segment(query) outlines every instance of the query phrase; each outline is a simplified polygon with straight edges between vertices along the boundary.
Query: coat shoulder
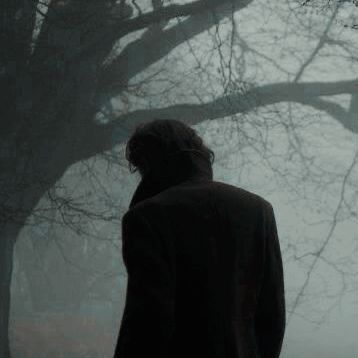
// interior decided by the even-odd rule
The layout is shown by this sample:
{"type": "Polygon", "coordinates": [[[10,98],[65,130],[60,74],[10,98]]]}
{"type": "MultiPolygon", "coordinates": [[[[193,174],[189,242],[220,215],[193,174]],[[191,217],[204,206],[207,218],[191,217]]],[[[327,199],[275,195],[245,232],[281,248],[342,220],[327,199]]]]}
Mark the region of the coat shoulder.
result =
{"type": "Polygon", "coordinates": [[[213,181],[214,191],[224,196],[245,202],[245,204],[251,204],[257,207],[257,206],[262,207],[266,209],[272,208],[272,204],[265,198],[258,194],[238,186],[231,184],[219,181],[213,181]]]}
{"type": "Polygon", "coordinates": [[[152,197],[139,202],[125,212],[122,218],[122,223],[129,220],[129,222],[131,218],[140,218],[146,222],[148,222],[148,220],[155,221],[162,216],[163,206],[160,200],[154,200],[153,201],[154,197],[152,197]]]}
{"type": "Polygon", "coordinates": [[[237,205],[244,206],[248,211],[251,207],[252,211],[273,209],[271,203],[266,199],[260,195],[243,188],[224,182],[211,180],[198,183],[185,183],[185,185],[177,185],[170,188],[138,203],[126,212],[123,218],[127,216],[138,214],[148,217],[155,216],[165,211],[167,207],[179,205],[179,202],[183,203],[196,205],[198,198],[205,198],[210,192],[216,197],[217,201],[229,206],[237,207],[237,205]]]}

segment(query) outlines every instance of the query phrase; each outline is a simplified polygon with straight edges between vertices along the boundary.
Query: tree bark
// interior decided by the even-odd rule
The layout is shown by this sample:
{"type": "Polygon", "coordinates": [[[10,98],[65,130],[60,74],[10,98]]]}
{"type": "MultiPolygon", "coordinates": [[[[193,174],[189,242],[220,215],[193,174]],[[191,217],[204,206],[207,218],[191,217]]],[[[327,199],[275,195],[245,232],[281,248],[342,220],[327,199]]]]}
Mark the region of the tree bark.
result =
{"type": "Polygon", "coordinates": [[[1,286],[0,293],[0,357],[5,358],[11,358],[10,348],[9,325],[11,294],[11,280],[13,269],[13,258],[14,244],[23,224],[19,222],[17,223],[9,223],[0,228],[0,282],[1,286]]]}

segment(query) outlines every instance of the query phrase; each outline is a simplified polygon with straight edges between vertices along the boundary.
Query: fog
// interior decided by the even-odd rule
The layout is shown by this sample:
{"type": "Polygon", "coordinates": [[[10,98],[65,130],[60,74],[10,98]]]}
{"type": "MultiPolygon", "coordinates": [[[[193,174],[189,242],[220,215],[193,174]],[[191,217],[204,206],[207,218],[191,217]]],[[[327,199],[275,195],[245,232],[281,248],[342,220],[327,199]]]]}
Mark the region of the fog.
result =
{"type": "MultiPolygon", "coordinates": [[[[358,140],[358,31],[354,25],[358,20],[354,3],[316,2],[301,7],[300,2],[254,0],[228,7],[227,1],[216,9],[216,17],[204,6],[199,14],[164,18],[148,27],[136,27],[106,48],[96,89],[91,92],[87,87],[91,77],[81,77],[73,97],[78,99],[71,115],[80,113],[99,91],[91,118],[96,127],[89,130],[82,117],[73,125],[53,129],[63,140],[52,147],[51,140],[45,139],[51,153],[36,158],[43,175],[53,170],[52,183],[38,195],[16,238],[11,283],[9,338],[13,358],[41,357],[112,357],[122,317],[127,279],[121,253],[121,220],[139,180],[138,174],[130,173],[124,154],[126,140],[137,123],[154,118],[179,118],[194,127],[215,154],[214,179],[235,185],[260,195],[273,204],[284,264],[287,323],[282,358],[323,357],[356,358],[358,350],[356,334],[358,318],[358,206],[358,140]],[[41,167],[48,159],[51,165],[41,167]]],[[[131,17],[152,12],[152,1],[139,2],[142,13],[131,4],[131,17]]],[[[43,16],[38,12],[34,40],[40,41],[43,16]]],[[[66,49],[66,35],[51,40],[66,49]]],[[[86,73],[88,64],[84,59],[76,70],[86,73]]],[[[52,112],[40,98],[41,106],[48,117],[52,112]]],[[[25,202],[33,197],[24,194],[25,202]]],[[[183,6],[190,1],[177,1],[183,6]]]]}

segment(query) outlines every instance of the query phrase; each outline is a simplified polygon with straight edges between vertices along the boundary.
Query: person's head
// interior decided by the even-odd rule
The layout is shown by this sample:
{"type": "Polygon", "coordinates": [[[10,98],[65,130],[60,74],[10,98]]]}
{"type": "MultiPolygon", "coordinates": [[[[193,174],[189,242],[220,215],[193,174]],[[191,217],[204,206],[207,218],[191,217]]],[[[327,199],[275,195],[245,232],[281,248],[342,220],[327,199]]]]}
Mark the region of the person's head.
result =
{"type": "Polygon", "coordinates": [[[125,155],[129,163],[130,172],[140,171],[142,179],[149,175],[160,176],[165,175],[168,167],[167,163],[174,165],[178,171],[184,171],[186,167],[180,161],[183,156],[199,156],[205,160],[211,168],[215,157],[214,152],[205,145],[202,139],[193,128],[178,120],[172,119],[156,119],[149,122],[139,124],[126,144],[125,155]]]}

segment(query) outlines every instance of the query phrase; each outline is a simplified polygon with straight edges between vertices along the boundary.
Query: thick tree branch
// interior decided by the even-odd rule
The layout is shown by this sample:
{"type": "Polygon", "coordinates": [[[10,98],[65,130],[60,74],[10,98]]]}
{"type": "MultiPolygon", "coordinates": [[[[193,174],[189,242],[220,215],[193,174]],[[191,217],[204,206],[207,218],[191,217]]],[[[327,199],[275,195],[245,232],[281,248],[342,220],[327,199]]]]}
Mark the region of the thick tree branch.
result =
{"type": "MultiPolygon", "coordinates": [[[[212,10],[220,5],[222,5],[224,1],[222,0],[200,0],[189,3],[181,5],[175,4],[160,8],[151,12],[142,15],[135,18],[126,20],[119,25],[119,28],[122,36],[131,32],[139,30],[156,23],[163,21],[167,21],[173,18],[189,16],[197,14],[203,12],[212,10]]],[[[235,3],[245,6],[252,1],[250,0],[229,0],[233,7],[235,3]]]]}
{"type": "MultiPolygon", "coordinates": [[[[121,19],[104,30],[93,34],[90,39],[73,52],[72,56],[72,61],[76,62],[80,59],[92,54],[94,49],[101,45],[104,42],[113,42],[123,37],[132,32],[140,30],[159,22],[168,21],[173,18],[193,15],[210,10],[211,11],[218,6],[223,4],[224,0],[201,0],[181,5],[176,4],[163,7],[133,18],[125,19],[121,19]]],[[[225,0],[231,2],[233,7],[235,3],[242,4],[242,8],[253,0],[225,0]]]]}
{"type": "MultiPolygon", "coordinates": [[[[194,13],[187,19],[165,31],[158,33],[154,33],[150,36],[146,35],[137,40],[132,42],[123,49],[120,54],[109,66],[105,67],[99,77],[99,93],[104,92],[110,96],[116,95],[125,88],[129,80],[137,74],[149,66],[162,58],[179,45],[191,38],[201,33],[211,27],[215,21],[219,21],[231,15],[233,11],[239,10],[247,6],[252,0],[239,1],[227,0],[223,1],[197,1],[196,3],[201,3],[201,10],[194,13]],[[215,20],[212,11],[215,4],[218,5],[215,9],[215,20]],[[207,6],[203,6],[203,3],[212,3],[211,7],[207,6]]],[[[151,17],[163,20],[159,15],[165,13],[167,7],[161,10],[157,10],[153,12],[160,11],[156,16],[151,17]]],[[[180,12],[171,11],[170,14],[179,14],[180,12]]]]}
{"type": "Polygon", "coordinates": [[[256,108],[282,102],[295,102],[310,106],[325,111],[331,115],[343,125],[350,130],[358,133],[358,126],[353,127],[347,120],[347,116],[342,107],[331,102],[325,102],[319,97],[324,96],[332,96],[340,94],[353,94],[358,93],[358,79],[350,81],[324,82],[284,83],[286,82],[265,85],[253,88],[245,93],[238,93],[222,97],[210,102],[202,104],[180,104],[156,109],[140,110],[119,116],[116,120],[107,125],[100,126],[95,125],[87,130],[91,151],[86,153],[81,153],[82,158],[77,158],[80,160],[110,149],[115,145],[122,143],[127,139],[137,124],[143,121],[147,121],[156,118],[174,118],[179,119],[190,125],[194,125],[205,120],[217,119],[236,114],[250,111],[256,108]]]}

